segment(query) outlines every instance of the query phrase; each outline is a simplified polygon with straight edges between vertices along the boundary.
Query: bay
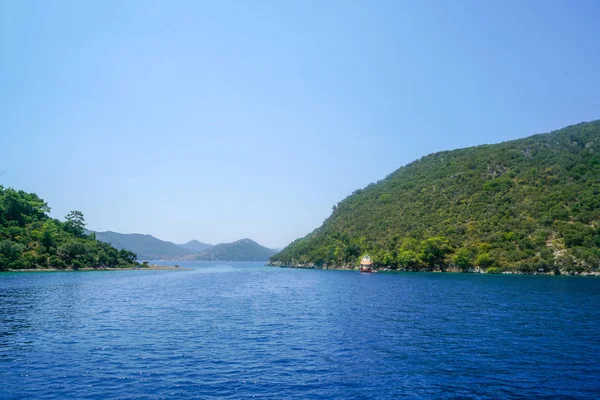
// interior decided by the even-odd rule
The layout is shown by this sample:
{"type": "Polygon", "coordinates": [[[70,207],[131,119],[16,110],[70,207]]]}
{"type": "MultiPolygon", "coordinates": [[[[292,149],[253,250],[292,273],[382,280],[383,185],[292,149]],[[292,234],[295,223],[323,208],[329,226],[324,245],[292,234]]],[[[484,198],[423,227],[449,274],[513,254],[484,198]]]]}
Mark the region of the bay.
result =
{"type": "Polygon", "coordinates": [[[600,361],[600,278],[430,273],[392,273],[362,274],[352,271],[326,271],[272,268],[259,263],[180,263],[190,271],[142,271],[0,273],[0,399],[71,399],[248,398],[472,398],[551,397],[598,398],[600,361]]]}

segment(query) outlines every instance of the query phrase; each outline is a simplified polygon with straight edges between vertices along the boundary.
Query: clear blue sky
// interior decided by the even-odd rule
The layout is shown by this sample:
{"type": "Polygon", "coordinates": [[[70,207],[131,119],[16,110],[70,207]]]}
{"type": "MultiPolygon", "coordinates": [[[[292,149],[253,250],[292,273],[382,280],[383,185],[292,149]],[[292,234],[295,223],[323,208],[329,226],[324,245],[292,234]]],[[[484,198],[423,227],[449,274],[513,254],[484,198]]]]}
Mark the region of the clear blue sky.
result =
{"type": "Polygon", "coordinates": [[[335,204],[356,189],[380,179],[402,165],[431,152],[517,138],[600,117],[600,1],[215,1],[26,1],[0,0],[0,172],[0,184],[38,193],[52,206],[52,215],[62,219],[71,208],[83,210],[90,229],[148,233],[177,243],[193,239],[214,243],[250,237],[269,247],[283,246],[319,226],[335,204]]]}

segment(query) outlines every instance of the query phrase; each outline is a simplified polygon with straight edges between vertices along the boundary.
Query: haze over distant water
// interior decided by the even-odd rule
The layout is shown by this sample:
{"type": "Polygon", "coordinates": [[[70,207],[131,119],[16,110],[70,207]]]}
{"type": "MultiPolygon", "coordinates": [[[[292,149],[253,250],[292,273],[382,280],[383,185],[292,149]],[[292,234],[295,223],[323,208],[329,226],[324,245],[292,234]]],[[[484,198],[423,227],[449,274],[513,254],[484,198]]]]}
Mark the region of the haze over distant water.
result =
{"type": "Polygon", "coordinates": [[[54,207],[53,216],[62,217],[72,209],[82,209],[92,230],[143,233],[182,243],[194,237],[215,244],[249,237],[268,247],[281,247],[317,227],[343,197],[422,155],[441,150],[502,141],[600,117],[600,53],[598,49],[600,3],[592,1],[568,2],[529,1],[475,2],[337,2],[152,2],[148,1],[50,2],[0,1],[0,60],[0,108],[0,158],[1,184],[37,193],[54,207]]]}
{"type": "Polygon", "coordinates": [[[9,400],[28,397],[69,399],[140,398],[269,398],[273,399],[399,398],[597,398],[599,393],[600,341],[597,334],[600,327],[600,279],[589,278],[463,274],[360,274],[356,272],[268,268],[256,263],[181,263],[195,270],[178,272],[140,271],[73,273],[7,273],[0,275],[0,398],[9,400]]]}

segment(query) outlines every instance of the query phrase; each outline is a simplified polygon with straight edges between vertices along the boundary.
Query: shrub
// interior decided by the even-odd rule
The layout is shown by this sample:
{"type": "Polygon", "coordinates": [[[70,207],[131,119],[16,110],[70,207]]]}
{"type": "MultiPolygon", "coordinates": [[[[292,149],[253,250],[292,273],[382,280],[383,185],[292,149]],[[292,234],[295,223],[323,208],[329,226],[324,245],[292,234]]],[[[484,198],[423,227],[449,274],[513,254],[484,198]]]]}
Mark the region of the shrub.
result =
{"type": "Polygon", "coordinates": [[[66,266],[65,262],[57,256],[56,255],[52,255],[49,259],[49,266],[53,268],[64,269],[66,266]]]}
{"type": "Polygon", "coordinates": [[[456,265],[462,270],[464,271],[469,269],[472,265],[472,258],[471,254],[467,249],[461,248],[455,254],[452,259],[452,262],[456,265]]]}
{"type": "Polygon", "coordinates": [[[476,265],[482,268],[487,268],[492,266],[495,262],[495,260],[487,253],[482,253],[477,256],[476,261],[476,265]]]}
{"type": "Polygon", "coordinates": [[[75,270],[82,268],[84,265],[80,260],[76,259],[75,258],[72,262],[72,268],[75,270]]]}
{"type": "Polygon", "coordinates": [[[414,251],[410,250],[406,250],[399,253],[397,261],[398,265],[402,268],[412,268],[420,264],[420,260],[418,256],[414,251]]]}

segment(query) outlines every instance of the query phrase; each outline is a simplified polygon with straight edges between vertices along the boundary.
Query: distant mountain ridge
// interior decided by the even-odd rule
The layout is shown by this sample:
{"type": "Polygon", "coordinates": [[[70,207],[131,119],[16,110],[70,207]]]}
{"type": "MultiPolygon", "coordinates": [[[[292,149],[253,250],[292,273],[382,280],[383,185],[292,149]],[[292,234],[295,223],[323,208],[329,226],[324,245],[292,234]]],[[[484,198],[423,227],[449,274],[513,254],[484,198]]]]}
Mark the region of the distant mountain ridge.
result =
{"type": "Polygon", "coordinates": [[[201,242],[197,240],[192,240],[182,244],[178,244],[178,246],[193,252],[195,253],[203,251],[213,246],[212,244],[209,244],[201,242]]]}
{"type": "Polygon", "coordinates": [[[188,255],[194,253],[190,250],[179,246],[171,242],[161,240],[151,235],[134,233],[132,234],[125,234],[109,231],[104,232],[96,232],[96,239],[109,243],[118,249],[124,249],[135,252],[139,259],[172,259],[188,255]]]}
{"type": "Polygon", "coordinates": [[[211,261],[266,261],[278,251],[267,248],[250,239],[246,238],[230,243],[222,243],[211,247],[199,253],[186,257],[188,259],[211,261]]]}
{"type": "Polygon", "coordinates": [[[161,240],[151,235],[134,233],[128,234],[108,231],[104,232],[95,232],[97,239],[108,243],[118,249],[123,249],[135,252],[140,260],[162,259],[167,260],[175,260],[179,259],[192,260],[223,261],[266,261],[278,251],[263,246],[250,239],[243,239],[230,243],[222,243],[213,246],[196,240],[192,240],[183,244],[176,244],[172,242],[161,240]]]}

